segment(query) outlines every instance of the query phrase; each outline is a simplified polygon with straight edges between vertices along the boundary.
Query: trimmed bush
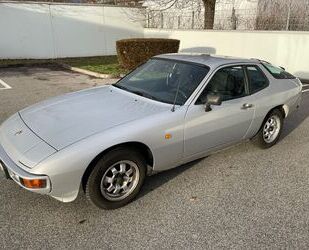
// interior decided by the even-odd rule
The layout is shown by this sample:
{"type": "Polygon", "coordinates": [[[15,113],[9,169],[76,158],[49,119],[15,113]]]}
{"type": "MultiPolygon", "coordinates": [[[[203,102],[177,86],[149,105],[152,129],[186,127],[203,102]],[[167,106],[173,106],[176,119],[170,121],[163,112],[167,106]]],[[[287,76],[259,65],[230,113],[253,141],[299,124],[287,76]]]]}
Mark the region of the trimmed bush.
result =
{"type": "Polygon", "coordinates": [[[156,55],[167,53],[177,53],[179,49],[180,41],[175,39],[168,39],[146,38],[137,38],[135,39],[126,39],[120,40],[116,42],[117,52],[119,64],[124,68],[128,70],[131,70],[145,62],[150,58],[156,55]]]}

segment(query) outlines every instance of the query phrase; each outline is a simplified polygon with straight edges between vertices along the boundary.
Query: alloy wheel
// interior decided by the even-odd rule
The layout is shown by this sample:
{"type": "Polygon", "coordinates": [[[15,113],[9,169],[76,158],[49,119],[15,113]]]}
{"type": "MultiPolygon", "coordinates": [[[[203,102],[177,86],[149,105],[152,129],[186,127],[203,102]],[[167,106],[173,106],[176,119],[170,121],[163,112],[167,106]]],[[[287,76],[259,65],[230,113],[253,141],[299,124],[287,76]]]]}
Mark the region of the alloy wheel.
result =
{"type": "Polygon", "coordinates": [[[100,187],[102,195],[108,200],[113,201],[118,201],[123,199],[130,195],[134,190],[139,182],[140,174],[138,166],[134,162],[126,160],[124,160],[116,163],[109,167],[102,177],[100,187]]]}

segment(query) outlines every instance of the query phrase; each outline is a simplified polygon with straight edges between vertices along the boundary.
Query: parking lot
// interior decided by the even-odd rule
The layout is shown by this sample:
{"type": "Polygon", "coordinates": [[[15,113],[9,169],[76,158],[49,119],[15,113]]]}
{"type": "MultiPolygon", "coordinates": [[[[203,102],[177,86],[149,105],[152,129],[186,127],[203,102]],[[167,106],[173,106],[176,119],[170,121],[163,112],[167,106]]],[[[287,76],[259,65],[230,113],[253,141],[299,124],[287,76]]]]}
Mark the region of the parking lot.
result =
{"type": "MultiPolygon", "coordinates": [[[[66,248],[134,249],[139,248],[159,249],[164,248],[195,248],[199,249],[212,248],[297,248],[308,249],[309,245],[309,117],[309,91],[306,85],[300,110],[289,117],[285,122],[285,126],[280,142],[269,150],[262,150],[250,142],[239,144],[211,156],[163,173],[148,177],[141,193],[135,201],[127,206],[113,211],[99,210],[86,201],[84,194],[80,194],[77,200],[71,203],[62,203],[50,198],[23,190],[13,182],[0,177],[0,248],[23,248],[40,249],[55,248],[59,249],[66,248]]],[[[107,80],[97,79],[63,70],[53,65],[36,67],[0,68],[0,123],[17,111],[29,105],[49,97],[106,83],[113,83],[115,79],[107,80]]]]}

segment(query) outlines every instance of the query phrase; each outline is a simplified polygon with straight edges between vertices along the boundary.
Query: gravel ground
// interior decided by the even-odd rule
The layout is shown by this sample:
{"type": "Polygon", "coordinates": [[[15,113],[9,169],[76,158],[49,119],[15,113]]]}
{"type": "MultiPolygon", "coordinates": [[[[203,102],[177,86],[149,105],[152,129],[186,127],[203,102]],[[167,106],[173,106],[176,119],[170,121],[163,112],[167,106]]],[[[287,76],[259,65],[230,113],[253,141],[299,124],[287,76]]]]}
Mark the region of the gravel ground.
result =
{"type": "MultiPolygon", "coordinates": [[[[68,248],[133,249],[140,248],[159,249],[163,248],[208,249],[233,248],[238,249],[267,248],[276,249],[287,248],[308,249],[309,245],[309,130],[309,92],[303,94],[303,102],[299,111],[288,118],[279,144],[269,150],[261,150],[249,142],[242,143],[206,158],[148,178],[140,196],[134,202],[123,208],[112,211],[102,211],[90,205],[82,194],[73,203],[61,203],[51,198],[25,191],[12,182],[0,177],[0,248],[18,249],[23,248],[39,249],[54,248],[61,249],[68,248]]],[[[0,91],[0,123],[13,113],[26,106],[49,97],[72,91],[106,83],[106,80],[92,78],[53,67],[44,67],[32,68],[21,67],[17,68],[0,69],[0,78],[13,88],[0,91]]]]}

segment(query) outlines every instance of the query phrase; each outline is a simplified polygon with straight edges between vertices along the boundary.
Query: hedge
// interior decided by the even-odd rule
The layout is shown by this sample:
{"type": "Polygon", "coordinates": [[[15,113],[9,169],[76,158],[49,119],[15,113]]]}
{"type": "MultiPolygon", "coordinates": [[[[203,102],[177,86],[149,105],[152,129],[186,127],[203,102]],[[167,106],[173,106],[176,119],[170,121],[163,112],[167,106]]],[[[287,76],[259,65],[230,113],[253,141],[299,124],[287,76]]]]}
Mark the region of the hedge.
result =
{"type": "Polygon", "coordinates": [[[147,38],[137,38],[133,39],[125,39],[117,41],[116,44],[118,59],[120,66],[127,70],[131,70],[145,62],[150,58],[156,55],[167,53],[177,53],[179,49],[180,41],[175,39],[169,39],[147,38]]]}

